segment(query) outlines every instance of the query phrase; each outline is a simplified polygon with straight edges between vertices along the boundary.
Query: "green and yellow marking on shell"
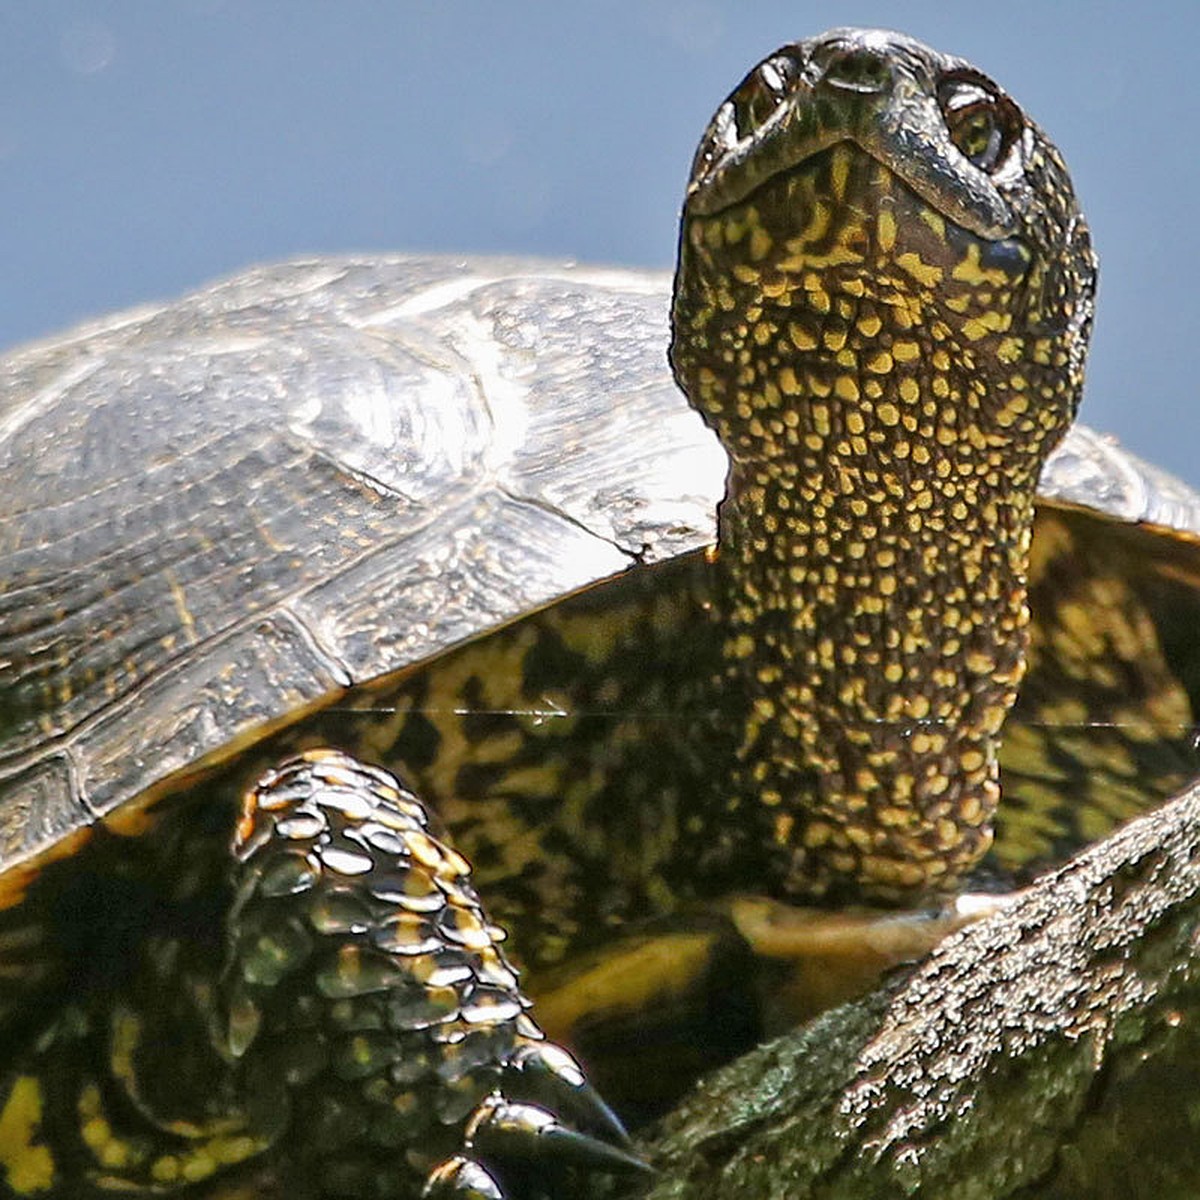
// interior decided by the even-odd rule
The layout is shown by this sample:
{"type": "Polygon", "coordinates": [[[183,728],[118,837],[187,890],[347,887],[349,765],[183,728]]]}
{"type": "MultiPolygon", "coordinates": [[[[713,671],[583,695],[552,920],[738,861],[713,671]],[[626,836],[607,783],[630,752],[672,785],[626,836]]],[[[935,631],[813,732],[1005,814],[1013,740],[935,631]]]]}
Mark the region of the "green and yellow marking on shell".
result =
{"type": "Polygon", "coordinates": [[[0,1093],[0,1165],[8,1188],[17,1196],[36,1196],[48,1192],[56,1182],[54,1156],[43,1140],[41,1130],[44,1102],[41,1082],[36,1076],[19,1074],[7,1081],[6,1090],[0,1093]]]}

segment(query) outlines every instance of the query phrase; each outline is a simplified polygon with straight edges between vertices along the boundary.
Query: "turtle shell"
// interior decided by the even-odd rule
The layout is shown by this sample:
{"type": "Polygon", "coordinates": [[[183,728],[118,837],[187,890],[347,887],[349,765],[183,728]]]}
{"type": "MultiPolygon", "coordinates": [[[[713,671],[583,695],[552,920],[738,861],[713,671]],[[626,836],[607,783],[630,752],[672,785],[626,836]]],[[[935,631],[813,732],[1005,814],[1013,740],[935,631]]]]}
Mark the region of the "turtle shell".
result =
{"type": "MultiPolygon", "coordinates": [[[[0,846],[0,867],[11,884],[81,832],[188,772],[204,770],[360,683],[393,672],[618,572],[711,544],[726,470],[722,452],[673,382],[665,357],[670,279],[665,273],[555,265],[539,261],[395,257],[298,261],[247,271],[168,304],[129,310],[13,351],[0,364],[0,846]]],[[[1167,559],[1200,528],[1200,496],[1091,431],[1076,427],[1049,462],[1041,484],[1045,504],[1140,527],[1167,559]]]]}

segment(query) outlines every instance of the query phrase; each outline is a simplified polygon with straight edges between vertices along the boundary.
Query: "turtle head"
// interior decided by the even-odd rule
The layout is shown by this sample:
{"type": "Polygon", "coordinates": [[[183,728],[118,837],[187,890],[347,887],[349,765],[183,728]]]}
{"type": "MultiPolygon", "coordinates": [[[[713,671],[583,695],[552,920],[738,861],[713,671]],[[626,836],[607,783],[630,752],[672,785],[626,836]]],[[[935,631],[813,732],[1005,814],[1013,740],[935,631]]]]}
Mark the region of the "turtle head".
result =
{"type": "Polygon", "coordinates": [[[857,407],[866,425],[877,424],[884,375],[927,385],[900,413],[905,424],[997,443],[982,450],[998,466],[1028,484],[1075,414],[1093,307],[1097,265],[1061,154],[1009,96],[975,67],[897,33],[844,28],[779,49],[752,70],[713,116],[695,156],[685,202],[675,289],[672,362],[680,381],[735,460],[773,456],[790,395],[831,396],[844,412],[857,407]]]}
{"type": "Polygon", "coordinates": [[[985,850],[999,793],[998,736],[1025,667],[1026,584],[1035,492],[1042,464],[1076,413],[1093,305],[1096,260],[1062,158],[1043,133],[999,87],[971,65],[892,32],[840,30],[781,49],[758,65],[719,108],[698,149],[685,201],[674,295],[671,361],[677,378],[730,455],[717,562],[726,586],[723,694],[741,698],[735,803],[757,806],[780,851],[784,891],[905,899],[951,887],[985,850]]]}

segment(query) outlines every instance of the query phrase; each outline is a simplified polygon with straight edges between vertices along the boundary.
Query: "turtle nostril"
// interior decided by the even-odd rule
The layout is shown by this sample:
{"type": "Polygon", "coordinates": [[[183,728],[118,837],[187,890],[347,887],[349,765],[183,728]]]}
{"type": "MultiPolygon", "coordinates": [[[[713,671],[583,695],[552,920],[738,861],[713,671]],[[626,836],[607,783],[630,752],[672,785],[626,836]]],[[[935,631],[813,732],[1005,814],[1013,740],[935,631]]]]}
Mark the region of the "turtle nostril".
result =
{"type": "Polygon", "coordinates": [[[858,47],[836,50],[829,56],[820,83],[833,88],[868,94],[883,92],[890,87],[892,80],[892,70],[885,57],[870,49],[858,47]]]}

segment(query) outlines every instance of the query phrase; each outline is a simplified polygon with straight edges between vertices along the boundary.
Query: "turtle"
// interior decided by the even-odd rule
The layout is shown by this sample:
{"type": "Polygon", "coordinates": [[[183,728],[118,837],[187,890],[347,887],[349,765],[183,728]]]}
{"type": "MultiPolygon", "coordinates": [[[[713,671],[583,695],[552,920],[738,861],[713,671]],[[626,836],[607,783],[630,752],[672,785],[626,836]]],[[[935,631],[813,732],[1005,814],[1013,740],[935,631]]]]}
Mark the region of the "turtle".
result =
{"type": "Polygon", "coordinates": [[[830,999],[829,945],[879,964],[900,962],[972,912],[955,899],[969,887],[1000,894],[1195,776],[1200,496],[1073,421],[1082,388],[1097,264],[1061,155],[1011,97],[974,66],[894,32],[842,29],[784,46],[757,65],[717,110],[694,156],[672,291],[661,273],[468,258],[315,259],[250,270],[171,303],[124,312],[11,352],[0,366],[0,1131],[0,1187],[7,1196],[94,1199],[116,1195],[514,1198],[568,1189],[577,1170],[640,1170],[612,1100],[667,1102],[682,1080],[830,999]]]}

